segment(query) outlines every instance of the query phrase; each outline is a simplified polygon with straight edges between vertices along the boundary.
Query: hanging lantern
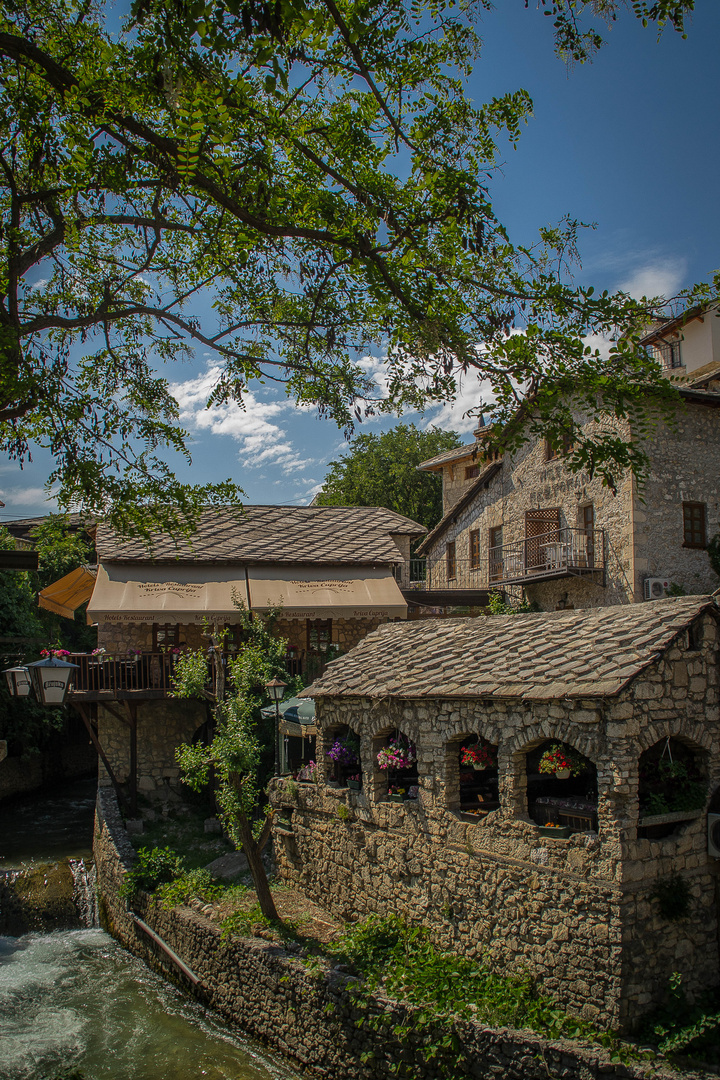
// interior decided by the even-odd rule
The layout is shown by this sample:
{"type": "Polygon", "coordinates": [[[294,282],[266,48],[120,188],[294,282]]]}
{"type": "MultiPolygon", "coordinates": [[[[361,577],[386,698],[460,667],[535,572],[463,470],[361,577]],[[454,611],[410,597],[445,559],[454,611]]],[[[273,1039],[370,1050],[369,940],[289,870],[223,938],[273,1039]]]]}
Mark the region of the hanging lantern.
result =
{"type": "Polygon", "coordinates": [[[48,706],[59,706],[64,704],[67,693],[71,685],[74,672],[79,666],[53,657],[27,665],[31,677],[33,689],[40,704],[48,706]]]}
{"type": "Polygon", "coordinates": [[[27,668],[23,666],[16,666],[4,670],[11,696],[21,698],[30,696],[31,685],[29,672],[27,668]]]}

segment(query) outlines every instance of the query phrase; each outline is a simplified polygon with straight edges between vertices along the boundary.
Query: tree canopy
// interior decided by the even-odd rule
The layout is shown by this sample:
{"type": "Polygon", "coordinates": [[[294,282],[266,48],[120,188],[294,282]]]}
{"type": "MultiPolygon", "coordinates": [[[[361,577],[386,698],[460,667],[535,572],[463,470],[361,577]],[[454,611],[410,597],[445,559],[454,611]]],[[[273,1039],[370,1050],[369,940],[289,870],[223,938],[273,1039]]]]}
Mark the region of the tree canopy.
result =
{"type": "Polygon", "coordinates": [[[314,501],[317,505],[382,506],[413,519],[431,529],[443,517],[441,478],[435,474],[418,471],[418,465],[442,452],[460,446],[460,440],[455,432],[445,432],[435,428],[420,430],[413,424],[400,424],[383,434],[359,434],[351,440],[346,454],[336,461],[332,461],[322,487],[314,501]]]}
{"type": "MultiPolygon", "coordinates": [[[[500,141],[516,142],[533,106],[523,89],[475,107],[463,94],[464,79],[480,55],[471,6],[427,0],[198,0],[191,3],[139,0],[123,22],[114,7],[91,0],[3,0],[0,10],[0,445],[11,458],[23,460],[37,444],[52,451],[59,504],[107,517],[120,530],[147,532],[150,519],[176,531],[204,505],[238,498],[230,481],[200,487],[177,482],[168,461],[169,452],[189,453],[164,367],[201,350],[217,359],[219,371],[207,404],[240,403],[253,383],[273,384],[350,431],[364,411],[413,409],[454,396],[457,376],[473,369],[492,386],[495,419],[509,441],[544,431],[552,438],[572,425],[570,402],[595,413],[599,391],[608,410],[629,416],[672,397],[673,390],[636,346],[638,325],[648,316],[648,306],[567,283],[566,264],[574,255],[579,225],[574,220],[541,230],[535,248],[514,246],[492,209],[491,192],[500,141]],[[387,393],[380,394],[358,361],[371,346],[387,355],[387,393]],[[609,361],[584,343],[589,333],[618,336],[609,361]],[[535,429],[506,423],[527,400],[535,429]]],[[[618,14],[615,0],[551,2],[559,53],[582,62],[602,43],[602,35],[583,21],[585,10],[607,19],[618,14]]],[[[570,463],[609,478],[629,466],[643,473],[638,444],[588,435],[576,437],[570,463]]],[[[682,30],[693,0],[637,1],[636,16],[682,30]]]]}

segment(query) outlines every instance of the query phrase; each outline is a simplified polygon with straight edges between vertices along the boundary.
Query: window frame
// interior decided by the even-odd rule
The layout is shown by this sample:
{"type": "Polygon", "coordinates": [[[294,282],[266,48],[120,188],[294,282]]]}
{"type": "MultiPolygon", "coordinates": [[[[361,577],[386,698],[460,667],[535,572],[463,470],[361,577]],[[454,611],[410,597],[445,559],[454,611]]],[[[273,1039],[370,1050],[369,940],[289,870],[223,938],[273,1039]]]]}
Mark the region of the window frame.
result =
{"type": "Polygon", "coordinates": [[[161,623],[153,622],[152,627],[152,652],[157,653],[161,652],[165,649],[179,647],[180,643],[180,624],[167,622],[161,623]],[[160,644],[158,640],[158,632],[167,633],[169,627],[173,629],[172,640],[166,639],[160,644]]]}
{"type": "Polygon", "coordinates": [[[469,558],[469,566],[471,570],[476,570],[481,568],[481,557],[480,528],[469,530],[468,544],[469,558]]]}
{"type": "Polygon", "coordinates": [[[456,540],[446,542],[445,549],[446,571],[447,581],[456,580],[457,574],[456,540]]]}
{"type": "Polygon", "coordinates": [[[480,474],[480,463],[475,463],[465,467],[465,481],[477,478],[480,474]]]}
{"type": "Polygon", "coordinates": [[[683,547],[696,550],[707,550],[707,504],[703,502],[691,501],[682,501],[683,519],[683,547]],[[692,514],[700,510],[700,528],[696,534],[703,536],[701,541],[695,539],[696,533],[694,520],[692,514]],[[688,530],[691,534],[688,540],[688,530]]]}

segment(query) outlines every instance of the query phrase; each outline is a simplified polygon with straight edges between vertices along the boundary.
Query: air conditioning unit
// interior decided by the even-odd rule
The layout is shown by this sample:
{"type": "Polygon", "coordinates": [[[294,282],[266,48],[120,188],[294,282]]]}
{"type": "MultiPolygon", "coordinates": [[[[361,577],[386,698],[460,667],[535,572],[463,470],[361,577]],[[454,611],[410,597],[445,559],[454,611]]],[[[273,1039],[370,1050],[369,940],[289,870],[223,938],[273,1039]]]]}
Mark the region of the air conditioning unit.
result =
{"type": "Polygon", "coordinates": [[[709,813],[707,818],[708,840],[708,854],[715,859],[720,859],[720,813],[709,813]]]}
{"type": "Polygon", "coordinates": [[[644,581],[644,600],[650,600],[659,599],[665,597],[670,586],[670,579],[659,578],[646,578],[644,581]]]}

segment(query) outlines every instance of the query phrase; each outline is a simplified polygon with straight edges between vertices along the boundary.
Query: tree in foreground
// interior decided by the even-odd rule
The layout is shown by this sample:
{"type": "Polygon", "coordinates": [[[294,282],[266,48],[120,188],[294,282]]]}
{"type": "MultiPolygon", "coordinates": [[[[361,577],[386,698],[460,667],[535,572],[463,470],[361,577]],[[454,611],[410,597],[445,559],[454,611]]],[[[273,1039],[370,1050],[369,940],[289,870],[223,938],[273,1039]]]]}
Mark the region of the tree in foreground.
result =
{"type": "MultiPolygon", "coordinates": [[[[261,794],[266,781],[270,731],[264,723],[259,710],[267,701],[266,682],[279,676],[291,682],[283,667],[287,643],[273,634],[274,617],[271,613],[266,622],[244,613],[241,622],[243,642],[237,657],[228,661],[228,679],[218,678],[211,694],[207,689],[207,654],[202,651],[190,652],[178,658],[174,681],[174,696],[183,698],[194,697],[213,701],[215,728],[210,746],[185,744],[176,751],[184,784],[200,792],[212,784],[222,822],[237,849],[242,849],[248,861],[262,914],[275,922],[278,918],[262,858],[262,851],[270,835],[272,812],[268,806],[261,812],[261,794]]],[[[221,636],[213,638],[213,647],[220,650],[221,636]]]]}
{"type": "MultiPolygon", "coordinates": [[[[149,534],[151,522],[177,532],[205,506],[240,496],[230,481],[200,487],[179,483],[168,463],[169,453],[189,454],[176,399],[162,369],[200,352],[210,356],[207,406],[244,402],[251,386],[280,386],[293,401],[315,407],[349,433],[364,411],[414,409],[454,397],[457,377],[472,370],[492,387],[495,419],[507,445],[543,433],[555,443],[572,427],[572,405],[595,417],[599,410],[632,417],[673,398],[671,386],[637,346],[637,331],[653,307],[567,283],[580,225],[572,220],[541,230],[534,248],[514,246],[493,210],[490,191],[502,143],[515,144],[533,106],[523,89],[475,107],[464,95],[464,80],[481,55],[470,5],[423,0],[211,0],[138,0],[124,22],[113,6],[93,0],[1,0],[0,22],[0,448],[22,462],[37,444],[52,451],[58,504],[105,517],[120,531],[149,534]],[[366,350],[379,348],[388,359],[386,392],[381,396],[360,362],[366,350]],[[609,360],[584,343],[587,335],[616,335],[609,360]]],[[[582,21],[585,11],[610,19],[622,5],[611,0],[551,2],[560,54],[582,62],[602,43],[602,35],[582,21]]],[[[628,466],[643,475],[643,451],[599,431],[576,433],[568,464],[612,479],[628,466]]],[[[693,0],[637,1],[635,15],[680,29],[693,0]]]]}
{"type": "Polygon", "coordinates": [[[418,471],[418,465],[444,451],[456,448],[461,444],[456,432],[445,432],[435,428],[422,431],[413,424],[399,424],[394,428],[381,434],[359,434],[350,441],[347,453],[336,461],[332,461],[323,485],[314,502],[324,506],[382,506],[412,519],[431,529],[442,517],[442,485],[438,476],[418,471]]]}

